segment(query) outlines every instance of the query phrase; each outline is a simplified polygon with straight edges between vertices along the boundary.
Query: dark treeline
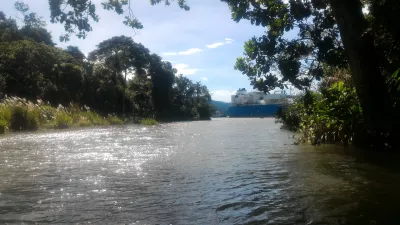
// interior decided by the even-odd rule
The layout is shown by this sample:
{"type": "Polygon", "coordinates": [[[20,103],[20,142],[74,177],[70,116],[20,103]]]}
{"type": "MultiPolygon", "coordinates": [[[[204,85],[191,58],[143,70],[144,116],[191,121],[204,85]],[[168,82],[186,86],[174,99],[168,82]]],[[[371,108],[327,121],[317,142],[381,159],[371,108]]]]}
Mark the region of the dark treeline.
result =
{"type": "Polygon", "coordinates": [[[211,108],[209,104],[211,97],[207,87],[199,83],[195,83],[181,75],[177,76],[177,70],[172,67],[171,63],[163,61],[161,57],[152,53],[141,44],[134,42],[132,38],[124,36],[117,36],[99,43],[96,49],[90,53],[87,58],[77,47],[69,46],[66,50],[56,47],[49,32],[45,28],[45,23],[35,13],[29,13],[29,7],[22,3],[16,3],[16,9],[23,14],[23,24],[20,28],[14,19],[8,17],[0,11],[0,99],[6,96],[18,96],[34,102],[40,99],[49,103],[54,106],[73,103],[83,106],[87,106],[103,115],[113,114],[130,117],[141,118],[155,118],[159,120],[177,120],[208,119],[211,114],[211,108]]]}

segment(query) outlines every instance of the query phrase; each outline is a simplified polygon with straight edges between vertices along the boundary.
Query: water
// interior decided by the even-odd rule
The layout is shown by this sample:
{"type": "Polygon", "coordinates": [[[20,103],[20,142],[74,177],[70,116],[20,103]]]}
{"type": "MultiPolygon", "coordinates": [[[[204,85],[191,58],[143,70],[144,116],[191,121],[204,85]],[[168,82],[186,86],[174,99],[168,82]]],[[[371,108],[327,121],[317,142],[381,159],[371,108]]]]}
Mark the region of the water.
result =
{"type": "Polygon", "coordinates": [[[86,224],[200,224],[400,224],[400,175],[396,167],[390,167],[385,156],[379,158],[374,156],[373,160],[350,149],[329,145],[317,147],[291,145],[294,141],[290,132],[281,131],[273,119],[217,119],[212,121],[168,124],[152,127],[134,126],[99,128],[51,132],[11,134],[0,138],[0,224],[69,224],[73,223],[86,224]]]}

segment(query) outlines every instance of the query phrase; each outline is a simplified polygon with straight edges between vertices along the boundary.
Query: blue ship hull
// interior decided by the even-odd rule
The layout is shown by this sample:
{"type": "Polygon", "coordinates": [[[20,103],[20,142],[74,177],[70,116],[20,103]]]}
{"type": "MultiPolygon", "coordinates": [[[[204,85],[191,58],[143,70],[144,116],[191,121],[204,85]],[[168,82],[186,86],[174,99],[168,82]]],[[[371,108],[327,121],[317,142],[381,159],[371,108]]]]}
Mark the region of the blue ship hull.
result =
{"type": "Polygon", "coordinates": [[[231,117],[275,117],[278,111],[278,109],[282,107],[282,104],[270,104],[266,105],[250,105],[232,106],[228,108],[227,116],[231,117]]]}

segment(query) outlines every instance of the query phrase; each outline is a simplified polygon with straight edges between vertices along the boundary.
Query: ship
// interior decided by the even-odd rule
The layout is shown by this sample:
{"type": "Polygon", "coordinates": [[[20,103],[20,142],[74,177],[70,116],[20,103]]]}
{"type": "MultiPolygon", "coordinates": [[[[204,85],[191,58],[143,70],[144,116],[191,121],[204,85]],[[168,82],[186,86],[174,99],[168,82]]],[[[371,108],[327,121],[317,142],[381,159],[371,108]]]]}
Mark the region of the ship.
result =
{"type": "Polygon", "coordinates": [[[259,118],[268,117],[275,117],[279,109],[283,107],[287,102],[287,96],[284,90],[276,91],[272,94],[266,94],[263,92],[249,92],[244,88],[239,88],[236,94],[231,96],[231,105],[228,109],[227,114],[230,117],[261,117],[259,118]]]}

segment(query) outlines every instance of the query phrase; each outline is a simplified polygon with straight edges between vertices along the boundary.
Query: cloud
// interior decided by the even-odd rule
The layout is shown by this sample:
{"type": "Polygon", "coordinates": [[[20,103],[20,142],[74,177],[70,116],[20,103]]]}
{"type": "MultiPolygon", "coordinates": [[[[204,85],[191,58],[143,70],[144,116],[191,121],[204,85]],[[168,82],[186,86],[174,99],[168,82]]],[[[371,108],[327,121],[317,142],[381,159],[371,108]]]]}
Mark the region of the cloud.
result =
{"type": "Polygon", "coordinates": [[[233,95],[237,92],[236,91],[224,90],[214,90],[216,91],[211,91],[213,101],[214,100],[227,102],[231,102],[231,95],[233,95]]]}
{"type": "Polygon", "coordinates": [[[166,56],[174,56],[178,54],[175,52],[163,52],[162,54],[166,56]]]}
{"type": "Polygon", "coordinates": [[[234,40],[230,38],[225,38],[225,44],[229,44],[233,43],[234,40]]]}
{"type": "Polygon", "coordinates": [[[179,74],[188,75],[192,75],[199,71],[200,71],[200,69],[194,68],[189,68],[191,67],[187,64],[180,63],[178,64],[174,64],[173,67],[177,69],[178,73],[179,74]]]}
{"type": "Polygon", "coordinates": [[[201,77],[200,79],[205,82],[209,81],[208,80],[208,78],[206,77],[201,77]]]}
{"type": "Polygon", "coordinates": [[[198,48],[193,48],[189,49],[185,51],[178,52],[179,55],[190,55],[200,52],[204,51],[203,50],[198,48]]]}
{"type": "Polygon", "coordinates": [[[218,43],[209,44],[211,45],[206,45],[207,48],[216,48],[225,44],[221,42],[216,42],[218,43]]]}

